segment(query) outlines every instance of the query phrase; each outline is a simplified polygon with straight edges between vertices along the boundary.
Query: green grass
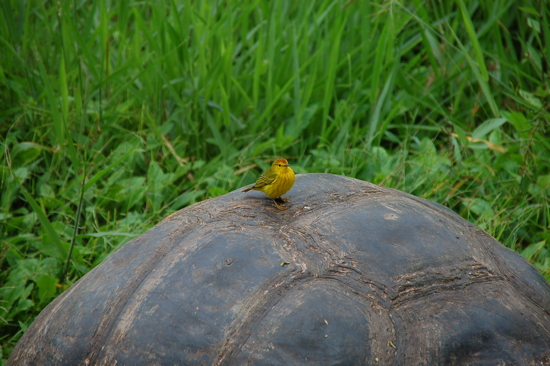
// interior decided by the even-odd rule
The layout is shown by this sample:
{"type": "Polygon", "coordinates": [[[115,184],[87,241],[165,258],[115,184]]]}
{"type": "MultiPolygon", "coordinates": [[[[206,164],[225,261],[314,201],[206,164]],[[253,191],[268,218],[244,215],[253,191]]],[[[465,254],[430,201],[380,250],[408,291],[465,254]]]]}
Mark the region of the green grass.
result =
{"type": "Polygon", "coordinates": [[[550,122],[549,102],[550,12],[544,0],[444,1],[213,1],[10,1],[3,1],[0,10],[0,192],[0,336],[2,359],[6,359],[15,343],[43,307],[112,252],[171,213],[203,199],[221,195],[254,181],[274,157],[286,157],[298,173],[326,172],[350,176],[408,192],[444,204],[491,234],[504,244],[525,256],[550,280],[550,122]]]}

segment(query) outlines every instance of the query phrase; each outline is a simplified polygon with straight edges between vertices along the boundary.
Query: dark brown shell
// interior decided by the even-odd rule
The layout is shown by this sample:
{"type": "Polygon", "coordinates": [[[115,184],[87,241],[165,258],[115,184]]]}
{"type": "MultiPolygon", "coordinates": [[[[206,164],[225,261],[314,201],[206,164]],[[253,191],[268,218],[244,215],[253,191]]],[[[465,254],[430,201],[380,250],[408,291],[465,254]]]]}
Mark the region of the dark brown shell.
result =
{"type": "Polygon", "coordinates": [[[326,174],[298,175],[285,212],[277,210],[263,193],[238,191],[199,203],[171,215],[155,227],[122,247],[48,306],[27,331],[12,354],[8,364],[15,365],[443,365],[541,365],[550,363],[550,287],[532,265],[472,224],[439,205],[401,192],[350,178],[326,174]]]}

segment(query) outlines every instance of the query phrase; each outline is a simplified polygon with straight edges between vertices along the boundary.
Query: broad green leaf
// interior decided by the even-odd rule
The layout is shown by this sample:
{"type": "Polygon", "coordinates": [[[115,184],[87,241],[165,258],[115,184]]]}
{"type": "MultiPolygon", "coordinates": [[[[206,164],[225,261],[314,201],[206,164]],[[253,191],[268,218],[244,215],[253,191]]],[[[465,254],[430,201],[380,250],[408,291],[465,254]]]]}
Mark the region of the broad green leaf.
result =
{"type": "Polygon", "coordinates": [[[544,175],[537,177],[537,186],[542,190],[550,190],[550,175],[544,175]]]}
{"type": "Polygon", "coordinates": [[[29,142],[21,142],[14,147],[12,153],[12,158],[14,159],[14,163],[21,167],[25,167],[36,160],[40,155],[42,151],[43,147],[37,143],[29,142]]]}
{"type": "Polygon", "coordinates": [[[526,117],[522,112],[518,111],[501,111],[502,116],[513,125],[516,130],[517,131],[522,134],[526,134],[532,127],[527,121],[526,117]]]}
{"type": "Polygon", "coordinates": [[[537,108],[541,108],[542,106],[542,104],[539,98],[535,97],[533,94],[521,89],[519,91],[520,96],[526,101],[532,105],[537,108]]]}
{"type": "Polygon", "coordinates": [[[44,302],[48,303],[55,295],[57,290],[56,289],[56,284],[58,283],[57,279],[51,276],[46,275],[42,274],[37,277],[35,281],[37,285],[38,289],[38,294],[40,302],[44,303],[44,302]]]}
{"type": "Polygon", "coordinates": [[[539,16],[541,15],[539,13],[535,8],[531,7],[527,7],[523,6],[525,7],[518,7],[520,10],[524,12],[538,17],[539,16]]]}
{"type": "Polygon", "coordinates": [[[531,244],[521,252],[521,255],[525,258],[531,261],[532,260],[536,259],[544,249],[546,244],[545,240],[539,242],[531,244]]]}
{"type": "Polygon", "coordinates": [[[147,174],[147,196],[152,205],[152,207],[155,212],[159,210],[163,202],[163,190],[164,184],[169,184],[166,181],[165,176],[166,176],[159,165],[155,161],[151,161],[147,174]]]}
{"type": "Polygon", "coordinates": [[[479,198],[473,198],[469,206],[470,210],[476,214],[487,218],[490,217],[494,217],[495,213],[493,208],[486,200],[479,198]]]}
{"type": "Polygon", "coordinates": [[[472,139],[481,139],[485,137],[492,131],[498,128],[504,124],[507,120],[504,118],[497,118],[495,119],[491,119],[487,120],[477,127],[472,134],[472,139]]]}

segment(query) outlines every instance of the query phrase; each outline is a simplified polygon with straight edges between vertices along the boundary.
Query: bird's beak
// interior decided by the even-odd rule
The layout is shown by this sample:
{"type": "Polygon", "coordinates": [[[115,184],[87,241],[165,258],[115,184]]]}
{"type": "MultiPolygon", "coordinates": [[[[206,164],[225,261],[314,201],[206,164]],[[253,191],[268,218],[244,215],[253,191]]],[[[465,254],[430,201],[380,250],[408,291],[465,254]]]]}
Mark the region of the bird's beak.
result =
{"type": "Polygon", "coordinates": [[[290,167],[290,164],[285,164],[287,165],[282,165],[285,167],[290,167]]]}

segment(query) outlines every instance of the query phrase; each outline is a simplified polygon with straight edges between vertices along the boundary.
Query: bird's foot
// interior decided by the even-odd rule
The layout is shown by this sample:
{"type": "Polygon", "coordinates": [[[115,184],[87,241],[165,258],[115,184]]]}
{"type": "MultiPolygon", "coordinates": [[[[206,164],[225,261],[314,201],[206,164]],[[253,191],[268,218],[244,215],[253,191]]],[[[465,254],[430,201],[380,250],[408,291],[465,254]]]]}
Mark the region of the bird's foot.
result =
{"type": "Polygon", "coordinates": [[[288,208],[283,204],[277,204],[276,200],[274,198],[273,202],[275,203],[271,206],[278,208],[280,210],[285,210],[288,208]]]}
{"type": "Polygon", "coordinates": [[[280,197],[276,199],[280,200],[284,202],[288,202],[289,200],[289,198],[284,198],[280,197]]]}

